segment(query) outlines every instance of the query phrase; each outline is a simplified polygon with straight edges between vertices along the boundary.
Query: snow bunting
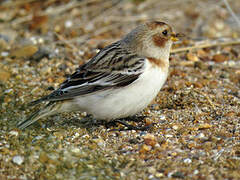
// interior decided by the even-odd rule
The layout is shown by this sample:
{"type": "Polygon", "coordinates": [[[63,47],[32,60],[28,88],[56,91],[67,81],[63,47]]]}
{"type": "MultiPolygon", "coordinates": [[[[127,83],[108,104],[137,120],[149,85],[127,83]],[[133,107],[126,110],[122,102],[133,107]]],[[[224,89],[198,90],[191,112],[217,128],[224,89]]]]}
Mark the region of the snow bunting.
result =
{"type": "Polygon", "coordinates": [[[79,67],[74,73],[61,84],[59,89],[44,97],[31,103],[33,105],[43,102],[49,102],[44,108],[36,112],[26,119],[18,124],[18,128],[23,129],[29,126],[41,118],[63,112],[82,111],[93,115],[94,118],[109,122],[116,119],[123,118],[134,115],[145,108],[157,95],[167,78],[169,63],[169,56],[172,43],[177,40],[176,34],[172,30],[170,26],[164,22],[152,21],[141,25],[134,29],[122,39],[104,48],[95,56],[87,62],[79,67]]]}

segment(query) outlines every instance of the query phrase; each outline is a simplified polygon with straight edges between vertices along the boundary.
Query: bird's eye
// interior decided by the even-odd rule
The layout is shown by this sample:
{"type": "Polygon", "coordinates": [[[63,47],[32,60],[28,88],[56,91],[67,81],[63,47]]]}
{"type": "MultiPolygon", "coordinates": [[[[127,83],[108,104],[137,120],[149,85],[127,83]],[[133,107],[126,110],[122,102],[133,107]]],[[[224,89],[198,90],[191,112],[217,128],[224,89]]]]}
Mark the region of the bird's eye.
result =
{"type": "Polygon", "coordinates": [[[169,33],[167,32],[169,31],[165,30],[161,33],[165,36],[169,33]]]}

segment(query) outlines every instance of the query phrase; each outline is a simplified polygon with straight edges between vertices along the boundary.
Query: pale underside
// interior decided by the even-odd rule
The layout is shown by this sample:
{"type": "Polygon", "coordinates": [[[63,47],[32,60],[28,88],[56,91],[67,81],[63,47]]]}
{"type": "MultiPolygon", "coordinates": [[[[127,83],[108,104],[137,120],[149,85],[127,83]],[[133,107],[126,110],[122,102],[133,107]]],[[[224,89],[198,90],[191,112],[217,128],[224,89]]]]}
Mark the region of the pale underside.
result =
{"type": "Polygon", "coordinates": [[[146,61],[145,68],[144,72],[140,75],[138,79],[131,84],[127,86],[123,87],[119,89],[110,89],[93,94],[79,97],[73,99],[62,104],[60,111],[79,111],[86,112],[93,115],[96,119],[103,119],[109,121],[113,119],[122,118],[133,115],[137,113],[143,109],[154,99],[166,80],[167,76],[167,69],[162,69],[152,64],[147,60],[146,61]]]}

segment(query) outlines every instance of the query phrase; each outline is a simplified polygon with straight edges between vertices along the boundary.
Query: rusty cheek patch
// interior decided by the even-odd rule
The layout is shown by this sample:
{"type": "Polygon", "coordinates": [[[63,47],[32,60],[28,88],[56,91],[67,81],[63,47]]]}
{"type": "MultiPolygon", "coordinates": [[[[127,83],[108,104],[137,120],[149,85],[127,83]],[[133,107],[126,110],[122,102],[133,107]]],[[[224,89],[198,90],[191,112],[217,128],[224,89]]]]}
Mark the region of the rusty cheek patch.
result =
{"type": "Polygon", "coordinates": [[[167,42],[168,39],[165,38],[160,36],[161,35],[156,34],[155,35],[154,34],[152,38],[154,43],[154,44],[159,47],[164,47],[166,42],[167,42]]]}
{"type": "Polygon", "coordinates": [[[160,68],[164,69],[168,68],[168,64],[162,60],[160,59],[151,58],[147,58],[152,65],[155,66],[159,67],[160,68]]]}

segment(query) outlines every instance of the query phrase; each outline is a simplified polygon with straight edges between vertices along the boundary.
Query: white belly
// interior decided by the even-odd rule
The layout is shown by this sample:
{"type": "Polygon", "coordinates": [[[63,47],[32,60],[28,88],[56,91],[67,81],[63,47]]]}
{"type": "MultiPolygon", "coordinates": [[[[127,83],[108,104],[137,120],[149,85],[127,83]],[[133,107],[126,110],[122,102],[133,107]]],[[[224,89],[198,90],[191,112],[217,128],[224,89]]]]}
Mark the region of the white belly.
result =
{"type": "Polygon", "coordinates": [[[95,118],[100,119],[106,120],[108,121],[113,119],[122,118],[133,115],[144,109],[156,96],[166,80],[167,76],[167,71],[161,71],[158,67],[154,66],[147,62],[145,72],[133,83],[123,88],[117,89],[112,89],[105,91],[100,92],[96,94],[77,98],[73,101],[76,106],[70,110],[75,110],[84,111],[88,113],[93,115],[95,118]]]}

